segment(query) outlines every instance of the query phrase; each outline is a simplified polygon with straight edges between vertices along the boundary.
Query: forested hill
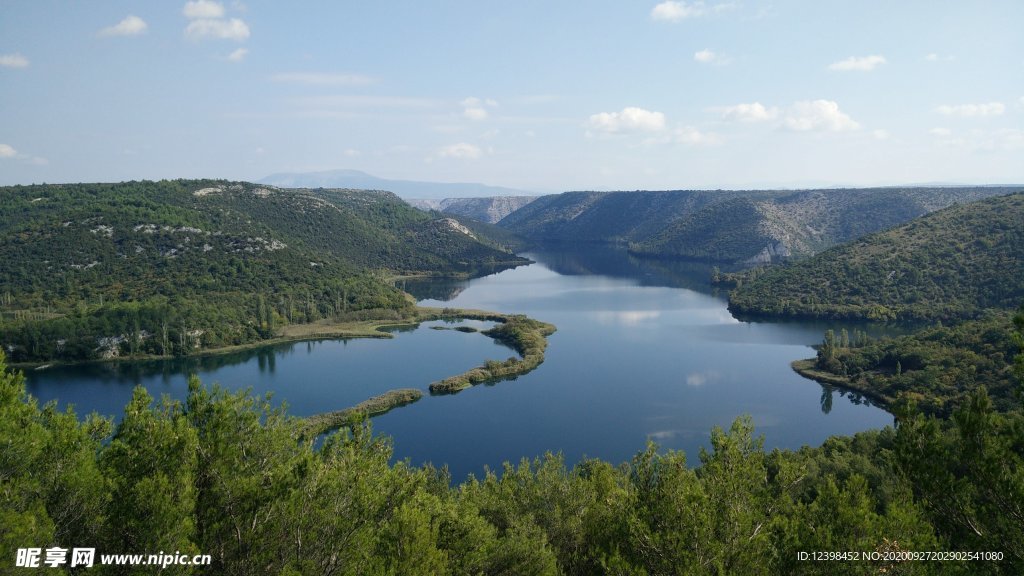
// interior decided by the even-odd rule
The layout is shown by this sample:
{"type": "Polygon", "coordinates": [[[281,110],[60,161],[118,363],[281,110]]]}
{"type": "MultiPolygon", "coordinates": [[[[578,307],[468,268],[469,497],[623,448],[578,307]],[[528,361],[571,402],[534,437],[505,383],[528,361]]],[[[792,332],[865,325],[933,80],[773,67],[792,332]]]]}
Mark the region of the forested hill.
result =
{"type": "Polygon", "coordinates": [[[730,296],[730,309],[735,312],[804,317],[918,320],[972,317],[989,308],[1013,309],[1024,300],[1024,194],[1017,193],[944,209],[888,231],[872,235],[791,265],[767,270],[737,288],[730,296]]]}
{"type": "Polygon", "coordinates": [[[366,310],[401,310],[409,305],[403,294],[380,280],[385,273],[428,272],[466,272],[524,260],[476,240],[476,235],[451,218],[438,218],[413,209],[391,193],[332,190],[283,190],[246,183],[205,180],[0,187],[0,345],[7,347],[13,360],[80,359],[128,352],[185,353],[200,347],[243,343],[271,335],[275,326],[366,310]]]}
{"type": "Polygon", "coordinates": [[[973,187],[948,187],[944,188],[894,188],[776,191],[698,191],[574,192],[542,197],[504,218],[499,225],[535,242],[602,242],[627,243],[633,253],[646,256],[747,264],[771,262],[810,255],[835,245],[904,223],[932,211],[955,204],[1016,191],[1021,188],[973,187]]]}

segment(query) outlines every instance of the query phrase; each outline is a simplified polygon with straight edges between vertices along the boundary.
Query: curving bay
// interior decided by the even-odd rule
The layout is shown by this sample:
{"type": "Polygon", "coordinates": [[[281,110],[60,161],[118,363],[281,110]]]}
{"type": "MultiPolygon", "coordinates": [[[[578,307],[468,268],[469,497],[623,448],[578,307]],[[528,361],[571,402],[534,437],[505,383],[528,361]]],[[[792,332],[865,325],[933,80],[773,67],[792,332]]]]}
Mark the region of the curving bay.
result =
{"type": "Polygon", "coordinates": [[[454,479],[548,451],[562,451],[570,464],[587,455],[617,462],[629,459],[648,437],[665,447],[685,450],[693,463],[714,425],[728,427],[736,416],[749,413],[769,448],[817,444],[832,434],[847,434],[892,423],[891,415],[859,399],[819,385],[792,372],[790,362],[811,356],[827,325],[818,323],[750,323],[738,321],[727,311],[724,296],[710,293],[708,270],[700,266],[639,261],[617,250],[558,249],[528,254],[539,263],[472,280],[409,281],[399,286],[419,297],[423,306],[484,309],[527,316],[559,327],[550,337],[543,365],[510,381],[480,384],[454,395],[429,396],[429,384],[517,354],[509,345],[472,331],[493,329],[494,321],[428,321],[414,328],[394,329],[395,339],[326,340],[283,344],[225,355],[185,360],[56,367],[27,373],[31,393],[42,399],[74,403],[79,413],[118,414],[138,382],[155,394],[184,398],[188,373],[197,372],[204,383],[274,393],[274,402],[286,401],[292,414],[306,416],[344,409],[396,389],[415,389],[425,394],[421,400],[374,418],[374,431],[392,436],[397,457],[449,466],[454,479]],[[463,326],[466,330],[434,330],[463,326]]]}

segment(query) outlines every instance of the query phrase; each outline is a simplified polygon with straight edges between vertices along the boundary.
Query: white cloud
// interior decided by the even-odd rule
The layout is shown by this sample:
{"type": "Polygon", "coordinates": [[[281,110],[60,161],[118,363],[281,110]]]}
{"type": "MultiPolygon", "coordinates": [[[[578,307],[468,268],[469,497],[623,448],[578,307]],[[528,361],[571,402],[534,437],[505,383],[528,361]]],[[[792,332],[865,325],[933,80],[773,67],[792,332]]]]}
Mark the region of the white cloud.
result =
{"type": "Polygon", "coordinates": [[[726,3],[716,4],[709,7],[702,1],[691,2],[671,0],[666,0],[656,5],[651,11],[650,15],[652,19],[662,21],[677,22],[688,18],[699,17],[709,13],[721,12],[735,7],[734,3],[726,3]]]}
{"type": "Polygon", "coordinates": [[[674,129],[672,133],[672,141],[675,143],[693,146],[718,144],[720,139],[716,134],[703,132],[693,127],[685,126],[674,129]]]}
{"type": "Polygon", "coordinates": [[[859,129],[860,125],[840,110],[838,104],[834,101],[820,99],[812,101],[798,101],[791,106],[784,119],[784,126],[789,130],[802,132],[809,131],[846,131],[859,129]]]}
{"type": "Polygon", "coordinates": [[[18,152],[15,148],[7,144],[0,144],[0,159],[11,159],[30,164],[40,166],[48,164],[48,161],[44,158],[32,156],[18,152]]]}
{"type": "Polygon", "coordinates": [[[15,53],[13,54],[4,54],[0,55],[0,67],[17,68],[24,68],[29,66],[29,60],[20,53],[15,53]]]}
{"type": "Polygon", "coordinates": [[[117,24],[113,26],[105,28],[99,31],[98,35],[102,37],[119,36],[132,36],[144,34],[148,27],[146,22],[137,16],[129,15],[117,24]]]}
{"type": "Polygon", "coordinates": [[[228,60],[235,62],[239,62],[243,60],[247,55],[249,51],[245,48],[239,48],[231,52],[228,56],[228,60]]]}
{"type": "Polygon", "coordinates": [[[348,148],[342,151],[342,155],[351,158],[359,157],[363,154],[360,150],[352,148],[348,148]]]}
{"type": "Polygon", "coordinates": [[[464,159],[473,160],[479,159],[482,155],[481,149],[474,145],[465,142],[442,147],[437,151],[437,155],[442,158],[464,159]]]}
{"type": "Polygon", "coordinates": [[[714,52],[709,49],[705,49],[694,53],[693,59],[697,62],[705,64],[715,64],[722,65],[727,64],[731,61],[726,55],[714,52]]]}
{"type": "Polygon", "coordinates": [[[191,19],[219,19],[224,17],[225,13],[225,9],[221,3],[209,0],[196,0],[186,2],[183,12],[186,18],[191,19]]]}
{"type": "Polygon", "coordinates": [[[947,137],[952,134],[951,130],[945,128],[937,127],[929,130],[929,134],[939,137],[947,137]]]}
{"type": "Polygon", "coordinates": [[[375,79],[365,76],[353,74],[319,73],[296,72],[294,73],[283,73],[272,76],[271,80],[275,82],[314,85],[335,85],[358,86],[371,84],[375,82],[375,79]]]}
{"type": "Polygon", "coordinates": [[[465,108],[463,114],[464,117],[471,120],[478,121],[486,119],[488,117],[488,113],[486,109],[478,107],[472,107],[470,108],[465,108]]]}
{"type": "Polygon", "coordinates": [[[779,112],[778,108],[773,107],[769,108],[758,102],[748,104],[743,103],[732,106],[722,107],[717,109],[724,120],[744,122],[761,122],[773,120],[778,117],[779,112]]]}
{"type": "Polygon", "coordinates": [[[924,58],[928,61],[937,61],[940,59],[939,58],[938,54],[934,53],[930,53],[924,58]]]}
{"type": "Polygon", "coordinates": [[[225,19],[226,12],[222,3],[210,0],[193,0],[185,3],[183,14],[189,21],[185,31],[186,37],[196,41],[210,38],[243,41],[249,38],[250,30],[248,26],[243,20],[237,18],[225,19]]]}
{"type": "Polygon", "coordinates": [[[937,107],[936,111],[941,114],[949,116],[972,117],[981,117],[1002,115],[1005,110],[1005,105],[999,102],[990,102],[992,103],[953,105],[942,105],[937,107]]]}
{"type": "Polygon", "coordinates": [[[888,130],[882,129],[876,129],[872,131],[872,136],[877,140],[888,140],[891,136],[888,130]]]}
{"type": "Polygon", "coordinates": [[[588,128],[599,132],[611,134],[645,132],[657,132],[665,129],[665,116],[662,112],[651,111],[636,107],[628,107],[619,112],[604,112],[596,114],[590,116],[587,124],[588,128]]]}
{"type": "Polygon", "coordinates": [[[244,41],[251,35],[248,25],[240,19],[233,18],[229,19],[197,19],[190,21],[185,31],[185,35],[192,40],[200,40],[208,38],[244,41]]]}
{"type": "Polygon", "coordinates": [[[683,2],[668,0],[656,5],[651,12],[651,17],[656,20],[670,21],[675,22],[690,17],[699,16],[703,14],[703,5],[693,5],[683,2]]]}
{"type": "Polygon", "coordinates": [[[475,97],[467,97],[459,103],[464,108],[463,113],[464,117],[471,120],[478,121],[488,118],[489,113],[485,107],[498,107],[498,102],[492,99],[483,99],[475,97]]]}
{"type": "Polygon", "coordinates": [[[835,62],[829,65],[828,69],[836,71],[869,71],[873,70],[878,66],[886,63],[886,59],[880,55],[872,55],[863,57],[850,57],[844,60],[835,62]]]}

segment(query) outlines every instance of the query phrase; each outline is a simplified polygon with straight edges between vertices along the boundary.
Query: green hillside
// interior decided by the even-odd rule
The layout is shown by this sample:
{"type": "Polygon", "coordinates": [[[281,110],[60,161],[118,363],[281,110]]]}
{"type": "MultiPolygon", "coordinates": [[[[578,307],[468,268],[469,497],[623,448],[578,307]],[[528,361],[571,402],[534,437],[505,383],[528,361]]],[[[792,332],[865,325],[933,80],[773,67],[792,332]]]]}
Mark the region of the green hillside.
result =
{"type": "Polygon", "coordinates": [[[730,297],[730,308],[733,312],[805,317],[898,320],[942,319],[975,316],[987,308],[1013,309],[1024,299],[1024,195],[1019,193],[948,208],[893,229],[866,237],[789,266],[768,270],[734,290],[730,297]]]}
{"type": "Polygon", "coordinates": [[[1005,188],[978,187],[974,188],[892,188],[780,191],[757,191],[575,192],[542,197],[504,218],[499,225],[537,243],[554,242],[595,242],[627,244],[631,252],[641,256],[684,259],[745,265],[768,263],[809,256],[829,247],[904,223],[932,211],[952,205],[1019,190],[1005,188]]]}
{"type": "MultiPolygon", "coordinates": [[[[1020,397],[1015,394],[1020,385],[1015,379],[1011,363],[1019,348],[1013,337],[1013,327],[1010,311],[999,311],[988,314],[982,319],[965,321],[952,326],[938,325],[896,338],[870,339],[856,332],[852,336],[845,331],[827,333],[815,359],[796,363],[794,367],[803,375],[823,382],[863,393],[886,406],[891,411],[898,412],[895,405],[901,400],[909,400],[925,413],[948,417],[982,386],[986,387],[996,410],[1007,412],[1021,408],[1020,397]]],[[[1024,321],[1024,307],[1018,317],[1024,321]]]]}
{"type": "Polygon", "coordinates": [[[14,361],[90,358],[128,353],[183,354],[201,348],[250,342],[271,335],[277,325],[350,315],[365,310],[388,310],[395,314],[410,306],[405,296],[382,280],[391,273],[466,273],[526,261],[478,241],[452,218],[436,218],[413,209],[391,193],[330,190],[314,191],[284,190],[237,181],[176,181],[0,187],[0,325],[0,340],[14,361]]]}

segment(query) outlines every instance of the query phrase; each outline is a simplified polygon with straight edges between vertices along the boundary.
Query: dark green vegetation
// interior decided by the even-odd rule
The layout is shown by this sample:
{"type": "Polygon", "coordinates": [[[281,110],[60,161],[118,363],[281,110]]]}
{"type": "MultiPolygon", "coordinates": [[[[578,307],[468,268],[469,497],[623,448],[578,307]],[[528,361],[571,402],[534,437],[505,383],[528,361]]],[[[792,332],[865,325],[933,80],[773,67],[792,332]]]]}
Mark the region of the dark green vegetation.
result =
{"type": "Polygon", "coordinates": [[[132,355],[185,355],[208,349],[272,338],[283,325],[318,321],[378,318],[397,320],[409,315],[413,304],[385,279],[393,273],[467,274],[526,262],[471,232],[449,217],[439,218],[414,210],[391,193],[344,190],[284,190],[228,181],[182,180],[174,181],[0,187],[0,342],[14,362],[73,361],[132,355]]]}
{"type": "MultiPolygon", "coordinates": [[[[659,452],[652,444],[621,466],[589,459],[568,470],[559,456],[550,455],[452,486],[444,471],[390,462],[390,444],[357,422],[338,430],[315,449],[303,434],[305,424],[248,395],[205,389],[193,378],[186,404],[154,400],[139,387],[119,424],[39,406],[26,393],[21,375],[6,371],[0,358],[0,564],[12,567],[17,547],[96,546],[98,554],[163,550],[212,554],[213,566],[203,571],[175,565],[169,574],[696,574],[1019,574],[1024,567],[1024,420],[1019,413],[997,414],[981,389],[948,422],[907,413],[896,428],[831,439],[819,448],[765,453],[747,418],[738,419],[729,430],[714,429],[695,469],[681,452],[659,452]],[[799,561],[798,551],[857,551],[861,553],[944,550],[1000,552],[1003,560],[969,562],[799,561]]],[[[94,567],[90,573],[122,573],[111,567],[94,567]]]]}
{"type": "MultiPolygon", "coordinates": [[[[803,361],[793,364],[798,372],[811,378],[866,394],[894,410],[898,410],[899,402],[913,402],[922,412],[948,417],[982,386],[987,388],[996,409],[1005,412],[1020,408],[1021,404],[1010,361],[1018,348],[1013,339],[1009,312],[994,312],[979,320],[966,321],[952,326],[934,326],[902,337],[872,340],[855,333],[852,337],[844,330],[838,334],[829,330],[814,361],[803,361]]],[[[1018,318],[1024,319],[1023,308],[1018,318]]]]}
{"type": "Polygon", "coordinates": [[[502,316],[501,324],[482,333],[510,346],[520,354],[522,358],[510,357],[504,361],[488,360],[482,365],[459,375],[450,377],[430,385],[431,394],[444,394],[455,393],[477,384],[514,378],[532,371],[543,362],[547,342],[546,337],[556,332],[555,326],[520,315],[502,316]]]}
{"type": "Polygon", "coordinates": [[[973,317],[990,308],[1013,309],[1024,299],[1024,194],[1012,194],[948,208],[890,230],[869,236],[788,266],[765,270],[754,281],[746,281],[730,294],[730,310],[739,313],[764,314],[780,316],[885,320],[928,320],[973,317]]]}
{"type": "Polygon", "coordinates": [[[628,244],[632,253],[659,258],[677,258],[726,263],[749,264],[774,262],[813,254],[832,246],[909,221],[929,212],[955,204],[1008,193],[1019,189],[983,187],[979,188],[898,188],[780,191],[754,191],[576,192],[541,197],[504,218],[499,225],[535,242],[606,242],[628,244]]]}

